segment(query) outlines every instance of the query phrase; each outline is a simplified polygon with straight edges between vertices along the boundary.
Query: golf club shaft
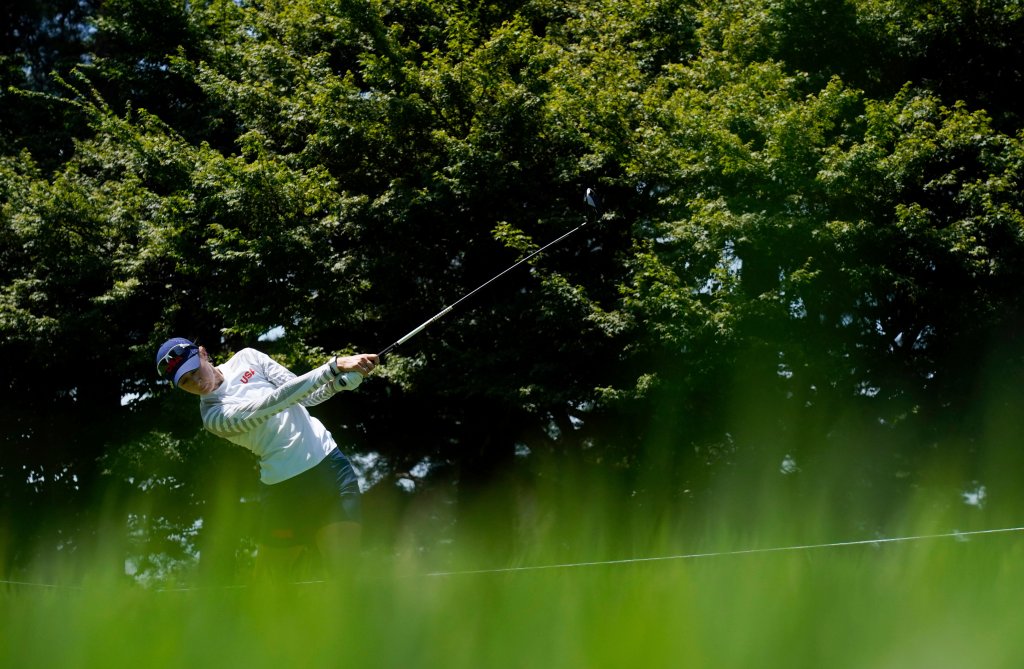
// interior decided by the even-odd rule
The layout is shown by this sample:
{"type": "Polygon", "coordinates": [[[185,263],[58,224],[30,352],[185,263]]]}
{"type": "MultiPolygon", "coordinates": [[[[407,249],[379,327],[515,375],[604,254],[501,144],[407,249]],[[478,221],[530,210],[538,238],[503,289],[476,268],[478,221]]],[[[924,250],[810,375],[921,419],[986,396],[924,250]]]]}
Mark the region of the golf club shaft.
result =
{"type": "Polygon", "coordinates": [[[557,244],[587,225],[590,219],[586,219],[583,223],[525,257],[463,296],[399,339],[380,352],[378,356],[383,357],[397,347],[403,344],[433,323],[439,320],[449,313],[459,304],[509,272],[515,269],[552,246],[557,244]]]}

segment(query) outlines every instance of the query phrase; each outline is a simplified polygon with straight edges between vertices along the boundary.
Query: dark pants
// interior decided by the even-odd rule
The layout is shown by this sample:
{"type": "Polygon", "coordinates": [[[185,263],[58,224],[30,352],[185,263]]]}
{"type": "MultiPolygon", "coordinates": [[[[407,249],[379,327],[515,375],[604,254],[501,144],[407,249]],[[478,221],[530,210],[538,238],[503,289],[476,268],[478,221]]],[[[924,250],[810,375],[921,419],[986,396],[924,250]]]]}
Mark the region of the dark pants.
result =
{"type": "Polygon", "coordinates": [[[349,460],[336,448],[314,467],[294,477],[272,485],[261,484],[262,517],[260,543],[274,547],[285,547],[313,543],[316,532],[326,525],[338,522],[361,522],[361,507],[358,481],[349,460]]]}

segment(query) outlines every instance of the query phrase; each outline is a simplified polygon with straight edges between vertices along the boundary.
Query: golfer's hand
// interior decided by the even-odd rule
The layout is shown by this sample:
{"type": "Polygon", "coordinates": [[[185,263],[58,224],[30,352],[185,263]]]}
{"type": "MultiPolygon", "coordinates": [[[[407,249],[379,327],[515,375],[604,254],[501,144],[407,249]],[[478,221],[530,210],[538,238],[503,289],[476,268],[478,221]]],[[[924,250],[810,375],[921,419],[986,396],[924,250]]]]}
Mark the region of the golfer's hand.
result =
{"type": "Polygon", "coordinates": [[[356,355],[341,357],[336,357],[336,366],[339,372],[356,372],[365,377],[375,368],[378,363],[378,355],[374,354],[356,354],[356,355]]]}

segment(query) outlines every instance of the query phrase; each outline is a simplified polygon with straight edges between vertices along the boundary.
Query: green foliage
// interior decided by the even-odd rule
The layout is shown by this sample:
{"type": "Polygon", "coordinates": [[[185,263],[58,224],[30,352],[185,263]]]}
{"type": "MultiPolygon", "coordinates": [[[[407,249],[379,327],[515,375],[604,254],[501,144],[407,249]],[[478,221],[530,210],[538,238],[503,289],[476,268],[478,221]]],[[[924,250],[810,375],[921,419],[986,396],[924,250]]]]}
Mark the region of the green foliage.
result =
{"type": "Polygon", "coordinates": [[[18,97],[11,89],[16,88],[59,95],[61,88],[52,74],[65,74],[88,59],[88,28],[95,17],[97,1],[89,0],[11,0],[0,7],[0,153],[6,156],[15,155],[24,148],[30,151],[39,163],[46,166],[66,160],[71,150],[72,140],[86,130],[81,119],[59,102],[41,97],[27,99],[18,97]]]}
{"type": "Polygon", "coordinates": [[[978,343],[1009,336],[1019,318],[1019,300],[996,298],[1004,286],[1020,282],[1020,198],[1010,183],[1018,184],[1021,143],[992,129],[988,115],[959,104],[949,109],[929,93],[907,87],[891,100],[876,101],[834,79],[816,94],[805,94],[806,82],[773,63],[734,63],[715,53],[674,69],[647,93],[651,123],[641,131],[647,139],[637,163],[630,168],[674,216],[653,224],[649,241],[626,289],[626,305],[645,326],[640,340],[646,356],[679,361],[664,371],[662,408],[679,407],[697,432],[738,432],[732,416],[716,411],[704,416],[693,410],[693,378],[724,379],[730,374],[721,364],[741,366],[742,374],[712,405],[720,407],[746,387],[769,388],[781,417],[749,428],[747,447],[799,430],[811,456],[833,437],[837,418],[851,411],[864,412],[887,425],[901,424],[910,439],[941,440],[970,410],[974,397],[963,393],[964,384],[978,383],[978,343]],[[937,409],[957,406],[956,417],[937,409]]]}
{"type": "MultiPolygon", "coordinates": [[[[137,467],[184,472],[196,458],[131,460],[157,442],[194,443],[199,423],[152,374],[152,352],[168,335],[194,336],[221,358],[245,346],[261,346],[301,372],[333,351],[379,350],[525,254],[583,222],[582,189],[596,186],[607,205],[603,217],[403,346],[362,390],[317,409],[350,451],[379,454],[375,478],[429,465],[421,489],[458,481],[462,508],[517,469],[517,451],[609,469],[634,491],[662,486],[681,498],[742,467],[775,469],[784,454],[824,476],[835,453],[863,448],[878,477],[895,487],[931,453],[969,453],[1005,402],[990,411],[977,398],[1007,396],[1024,363],[1017,349],[1024,242],[1020,181],[1024,147],[1012,82],[1019,78],[1021,12],[1011,3],[760,0],[740,2],[431,2],[102,2],[75,44],[87,56],[73,75],[66,64],[43,85],[18,74],[30,52],[19,42],[2,53],[5,121],[0,139],[0,350],[7,380],[0,389],[5,509],[39,503],[39,481],[77,475],[80,490],[54,492],[53,510],[111,495],[123,513],[143,491],[122,484],[137,467]],[[274,327],[286,333],[277,343],[259,340],[274,327]]],[[[181,528],[205,508],[206,488],[189,479],[187,501],[166,502],[181,528]]],[[[11,534],[27,538],[35,530],[21,521],[11,534]]]]}

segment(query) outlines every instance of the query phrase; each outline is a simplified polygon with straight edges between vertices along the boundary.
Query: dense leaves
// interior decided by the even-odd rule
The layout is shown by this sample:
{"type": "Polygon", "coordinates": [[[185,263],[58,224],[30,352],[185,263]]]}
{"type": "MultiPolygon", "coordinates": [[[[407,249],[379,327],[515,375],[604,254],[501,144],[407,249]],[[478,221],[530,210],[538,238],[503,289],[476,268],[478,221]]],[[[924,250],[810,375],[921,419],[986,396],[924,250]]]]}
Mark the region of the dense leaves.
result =
{"type": "Polygon", "coordinates": [[[86,537],[100,525],[66,509],[101,509],[163,535],[217,514],[215,502],[245,497],[252,462],[201,434],[192,403],[153,378],[152,353],[168,335],[194,336],[219,356],[258,345],[301,372],[331,351],[380,349],[527,253],[585,221],[583,189],[595,186],[606,203],[603,217],[401,347],[361,390],[317,409],[350,452],[368,456],[367,477],[385,491],[399,474],[427,489],[457,482],[465,510],[503,477],[550,462],[557,469],[588,463],[616,476],[632,495],[656,489],[679,501],[711,490],[714,477],[742,469],[830,474],[828,462],[854,462],[864,485],[899,485],[926,457],[972,457],[1010,417],[1020,379],[1024,229],[1020,186],[1024,137],[1012,91],[1019,87],[1022,11],[1013,3],[831,1],[520,3],[407,2],[158,2],[18,3],[6,9],[0,171],[0,329],[3,510],[12,559],[34,540],[51,550],[57,541],[28,512],[71,518],[54,531],[86,537]]]}

